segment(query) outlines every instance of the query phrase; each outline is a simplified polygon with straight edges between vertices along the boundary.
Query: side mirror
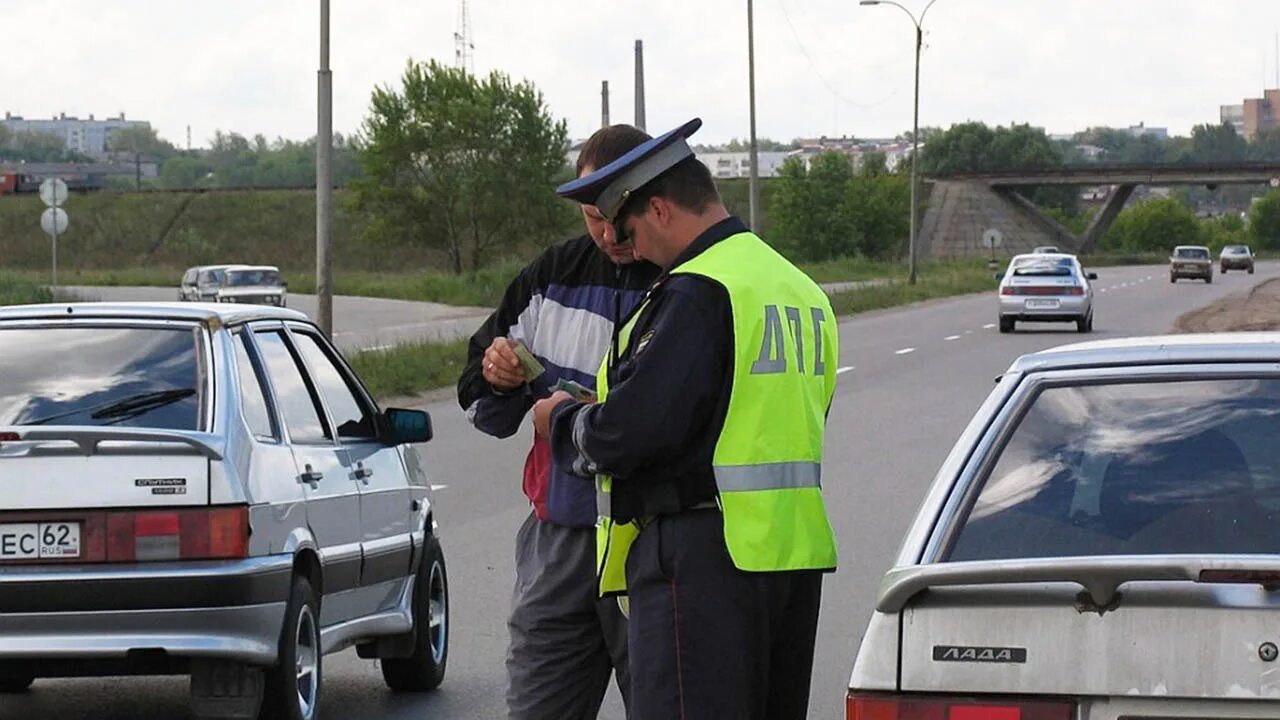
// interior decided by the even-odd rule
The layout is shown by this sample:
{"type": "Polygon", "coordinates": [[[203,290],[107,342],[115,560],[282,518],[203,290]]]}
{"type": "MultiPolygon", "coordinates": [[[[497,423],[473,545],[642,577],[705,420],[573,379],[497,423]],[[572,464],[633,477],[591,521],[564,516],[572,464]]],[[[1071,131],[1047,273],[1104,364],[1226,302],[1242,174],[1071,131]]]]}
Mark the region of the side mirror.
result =
{"type": "Polygon", "coordinates": [[[283,280],[280,284],[283,290],[288,288],[288,286],[287,282],[283,282],[283,280]]]}
{"type": "Polygon", "coordinates": [[[1086,278],[1091,281],[1095,280],[1099,279],[1098,278],[1097,274],[1093,272],[1090,272],[1086,274],[1086,278]]]}
{"type": "Polygon", "coordinates": [[[429,441],[434,437],[430,415],[424,411],[393,408],[388,408],[383,413],[384,430],[387,442],[394,445],[413,443],[424,443],[429,441]]]}
{"type": "Polygon", "coordinates": [[[996,272],[993,277],[996,281],[1000,281],[1003,277],[1003,273],[996,272]]]}

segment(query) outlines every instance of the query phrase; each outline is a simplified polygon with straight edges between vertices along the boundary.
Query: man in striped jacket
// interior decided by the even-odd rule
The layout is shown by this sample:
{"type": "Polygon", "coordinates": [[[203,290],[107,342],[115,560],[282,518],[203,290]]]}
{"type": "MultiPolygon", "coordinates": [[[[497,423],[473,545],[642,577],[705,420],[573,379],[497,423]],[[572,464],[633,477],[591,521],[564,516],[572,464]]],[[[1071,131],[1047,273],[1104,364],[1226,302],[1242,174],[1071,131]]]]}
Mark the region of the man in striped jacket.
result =
{"type": "MultiPolygon", "coordinates": [[[[511,637],[507,656],[509,717],[513,720],[586,720],[596,718],[612,671],[626,703],[629,696],[626,626],[615,599],[597,597],[595,578],[595,527],[597,516],[593,485],[555,468],[546,439],[535,438],[524,467],[523,488],[533,507],[518,533],[516,543],[516,580],[508,625],[511,637]]],[[[534,402],[550,395],[561,378],[594,389],[596,372],[610,344],[616,321],[630,312],[659,272],[655,265],[634,259],[632,247],[617,245],[613,228],[593,206],[582,206],[587,234],[551,247],[521,271],[508,287],[498,308],[470,339],[467,365],[458,383],[459,401],[475,428],[502,439],[518,432],[534,402]],[[536,378],[526,379],[512,345],[522,343],[547,370],[536,378]]],[[[650,137],[629,125],[617,125],[597,131],[583,146],[576,164],[579,177],[614,161],[650,137]]]]}

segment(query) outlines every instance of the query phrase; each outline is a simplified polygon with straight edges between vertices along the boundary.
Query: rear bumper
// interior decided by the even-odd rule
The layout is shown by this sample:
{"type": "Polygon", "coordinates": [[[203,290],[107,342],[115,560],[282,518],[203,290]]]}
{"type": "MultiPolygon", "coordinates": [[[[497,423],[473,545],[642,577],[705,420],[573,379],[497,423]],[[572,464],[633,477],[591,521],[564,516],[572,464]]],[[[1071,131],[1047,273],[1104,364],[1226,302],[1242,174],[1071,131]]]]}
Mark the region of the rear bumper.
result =
{"type": "MultiPolygon", "coordinates": [[[[1085,317],[1091,312],[1091,298],[1067,296],[1057,298],[1058,306],[1054,308],[1027,308],[1025,302],[1028,298],[1024,296],[1001,296],[999,313],[1002,318],[1011,318],[1023,321],[1043,321],[1047,322],[1062,321],[1075,321],[1085,317]]],[[[1048,299],[1046,298],[1031,298],[1035,299],[1048,299]]]]}
{"type": "Polygon", "coordinates": [[[99,566],[7,567],[0,575],[0,660],[123,660],[140,653],[179,659],[208,658],[262,665],[274,664],[292,577],[292,557],[286,554],[235,561],[140,564],[116,567],[99,566]]]}
{"type": "Polygon", "coordinates": [[[1236,269],[1240,270],[1251,269],[1253,266],[1253,262],[1249,260],[1240,260],[1236,261],[1230,260],[1223,260],[1219,263],[1221,269],[1227,270],[1236,269]]]}
{"type": "Polygon", "coordinates": [[[1212,276],[1213,269],[1212,265],[1205,265],[1201,267],[1185,268],[1175,268],[1171,267],[1170,272],[1171,277],[1176,278],[1206,278],[1212,276]]]}

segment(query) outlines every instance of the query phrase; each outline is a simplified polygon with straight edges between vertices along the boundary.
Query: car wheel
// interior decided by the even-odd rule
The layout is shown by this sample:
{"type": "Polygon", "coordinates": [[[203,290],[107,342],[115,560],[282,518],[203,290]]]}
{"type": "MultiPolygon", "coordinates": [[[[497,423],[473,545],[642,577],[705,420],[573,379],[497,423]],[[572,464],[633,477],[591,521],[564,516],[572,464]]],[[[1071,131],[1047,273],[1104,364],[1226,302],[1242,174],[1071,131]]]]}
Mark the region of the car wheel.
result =
{"type": "Polygon", "coordinates": [[[1254,268],[1252,265],[1248,267],[1247,272],[1249,274],[1254,274],[1254,268]]]}
{"type": "Polygon", "coordinates": [[[1176,283],[1176,277],[1172,275],[1170,275],[1170,283],[1176,283]]]}
{"type": "Polygon", "coordinates": [[[1080,333],[1090,333],[1093,329],[1093,316],[1091,312],[1089,315],[1076,321],[1077,327],[1077,331],[1080,333]]]}
{"type": "Polygon", "coordinates": [[[34,682],[34,675],[24,674],[6,674],[0,676],[0,694],[20,693],[26,691],[34,682]]]}
{"type": "Polygon", "coordinates": [[[1016,320],[1012,318],[1007,318],[1001,317],[999,320],[999,331],[1002,333],[1011,333],[1014,329],[1016,320]]]}
{"type": "Polygon", "coordinates": [[[380,661],[383,677],[389,688],[398,692],[416,692],[429,691],[438,687],[444,679],[448,657],[449,609],[447,573],[443,553],[438,541],[433,535],[427,534],[423,559],[415,582],[413,613],[414,653],[409,657],[384,659],[380,661]]]}
{"type": "Polygon", "coordinates": [[[1212,284],[1213,280],[1213,277],[1211,273],[1210,275],[1206,276],[1205,279],[1206,284],[1212,284]]]}
{"type": "Polygon", "coordinates": [[[319,622],[319,601],[307,578],[299,575],[294,577],[280,642],[278,665],[267,671],[260,720],[315,720],[321,683],[322,663],[319,622]]]}
{"type": "Polygon", "coordinates": [[[1222,267],[1220,267],[1220,273],[1224,274],[1227,272],[1227,268],[1224,266],[1222,267]]]}

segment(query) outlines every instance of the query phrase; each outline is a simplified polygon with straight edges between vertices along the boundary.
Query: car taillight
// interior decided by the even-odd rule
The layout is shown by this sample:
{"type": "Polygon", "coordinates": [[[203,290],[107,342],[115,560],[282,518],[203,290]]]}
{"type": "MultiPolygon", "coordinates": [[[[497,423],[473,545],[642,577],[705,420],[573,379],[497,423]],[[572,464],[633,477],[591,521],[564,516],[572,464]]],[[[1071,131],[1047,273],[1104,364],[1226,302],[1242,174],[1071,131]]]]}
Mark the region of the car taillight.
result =
{"type": "Polygon", "coordinates": [[[1073,296],[1082,296],[1084,292],[1083,288],[1079,286],[1069,286],[1065,288],[1065,294],[1073,296]]]}
{"type": "Polygon", "coordinates": [[[248,551],[249,525],[247,505],[194,509],[111,512],[107,513],[107,562],[133,562],[165,560],[228,559],[247,557],[248,551]]]}
{"type": "Polygon", "coordinates": [[[1075,704],[1069,701],[992,698],[950,697],[923,695],[856,694],[852,691],[847,695],[846,720],[1071,720],[1075,711],[1075,704]]]}
{"type": "Polygon", "coordinates": [[[1012,295],[1016,294],[1013,287],[1006,286],[1006,287],[1001,288],[1000,295],[1012,295]]]}

